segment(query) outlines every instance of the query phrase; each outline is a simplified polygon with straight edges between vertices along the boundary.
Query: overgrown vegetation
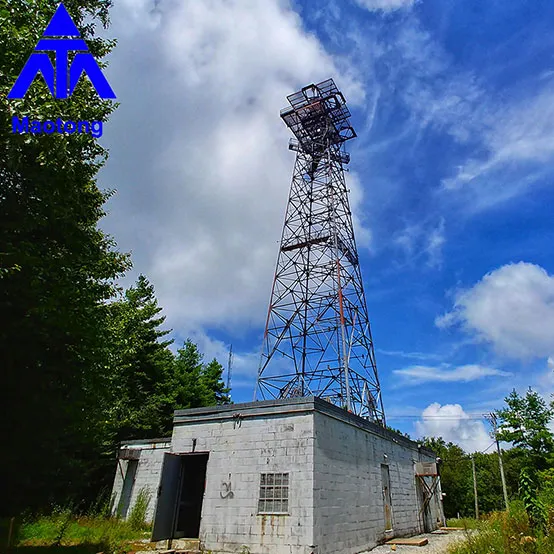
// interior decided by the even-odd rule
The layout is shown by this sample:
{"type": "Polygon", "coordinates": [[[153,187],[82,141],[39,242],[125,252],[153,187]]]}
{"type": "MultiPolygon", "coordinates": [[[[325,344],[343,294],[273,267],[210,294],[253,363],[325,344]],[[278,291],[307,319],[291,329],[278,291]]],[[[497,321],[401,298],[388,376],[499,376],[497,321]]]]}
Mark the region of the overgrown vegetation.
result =
{"type": "Polygon", "coordinates": [[[518,500],[511,502],[509,512],[494,512],[481,521],[475,524],[474,529],[468,528],[464,541],[449,548],[449,554],[542,554],[554,552],[554,528],[551,526],[543,531],[539,531],[533,525],[522,501],[518,500]]]}
{"type": "MultiPolygon", "coordinates": [[[[451,548],[451,554],[518,554],[554,552],[554,439],[550,426],[554,413],[551,406],[537,393],[529,389],[524,397],[513,391],[505,400],[507,406],[496,413],[501,422],[498,437],[512,444],[512,448],[503,454],[509,494],[512,500],[508,511],[492,511],[502,505],[499,471],[493,463],[499,464],[497,455],[476,455],[479,506],[483,513],[492,512],[484,516],[481,521],[470,523],[465,520],[458,520],[467,531],[465,541],[451,548]],[[468,531],[476,527],[477,532],[468,531]]],[[[430,439],[426,442],[435,449],[443,459],[441,480],[446,495],[444,504],[448,516],[459,511],[465,514],[472,513],[471,505],[474,499],[471,492],[472,480],[467,455],[457,446],[445,443],[440,439],[430,439]]],[[[455,525],[454,521],[448,520],[451,526],[455,525]]]]}
{"type": "MultiPolygon", "coordinates": [[[[511,448],[502,451],[502,455],[508,495],[509,499],[521,499],[523,491],[527,491],[528,503],[536,492],[531,483],[538,483],[547,477],[539,478],[538,473],[554,466],[553,437],[549,425],[553,417],[552,407],[535,391],[529,390],[523,396],[514,391],[505,399],[506,407],[498,410],[499,430],[498,435],[501,440],[511,444],[511,448]],[[521,489],[522,471],[526,477],[527,488],[521,489]]],[[[447,518],[475,516],[472,472],[470,455],[457,445],[445,442],[441,437],[431,437],[423,441],[443,460],[440,466],[442,490],[446,494],[443,504],[447,518]]],[[[476,468],[479,508],[481,515],[504,509],[504,503],[498,456],[497,452],[473,453],[476,468]]]]}
{"type": "Polygon", "coordinates": [[[447,518],[447,527],[457,527],[465,529],[476,529],[479,525],[479,521],[473,518],[447,518]]]}
{"type": "Polygon", "coordinates": [[[146,515],[151,498],[151,494],[147,488],[143,487],[139,492],[128,519],[128,522],[132,529],[137,530],[142,530],[146,528],[146,515]]]}
{"type": "Polygon", "coordinates": [[[149,536],[150,532],[144,525],[138,531],[132,523],[109,518],[80,516],[73,516],[65,510],[48,516],[42,516],[23,523],[19,529],[17,539],[13,542],[16,546],[15,553],[26,547],[51,547],[54,552],[56,547],[82,546],[85,552],[89,546],[95,552],[103,551],[107,554],[126,552],[134,550],[137,543],[149,536]]]}

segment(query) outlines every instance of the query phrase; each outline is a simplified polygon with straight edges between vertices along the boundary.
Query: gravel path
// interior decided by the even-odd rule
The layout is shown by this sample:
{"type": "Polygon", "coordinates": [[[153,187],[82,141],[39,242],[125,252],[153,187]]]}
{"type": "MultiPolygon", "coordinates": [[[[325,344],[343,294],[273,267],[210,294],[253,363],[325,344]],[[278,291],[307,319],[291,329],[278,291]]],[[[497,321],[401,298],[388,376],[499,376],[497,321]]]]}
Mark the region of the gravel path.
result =
{"type": "MultiPolygon", "coordinates": [[[[418,538],[423,537],[428,538],[429,542],[426,546],[419,547],[415,546],[396,545],[396,552],[405,554],[409,553],[414,554],[418,553],[423,554],[447,554],[447,550],[448,546],[456,542],[464,539],[464,531],[448,531],[418,535],[418,538]]],[[[364,554],[389,554],[394,551],[391,548],[392,545],[381,545],[364,554]]]]}

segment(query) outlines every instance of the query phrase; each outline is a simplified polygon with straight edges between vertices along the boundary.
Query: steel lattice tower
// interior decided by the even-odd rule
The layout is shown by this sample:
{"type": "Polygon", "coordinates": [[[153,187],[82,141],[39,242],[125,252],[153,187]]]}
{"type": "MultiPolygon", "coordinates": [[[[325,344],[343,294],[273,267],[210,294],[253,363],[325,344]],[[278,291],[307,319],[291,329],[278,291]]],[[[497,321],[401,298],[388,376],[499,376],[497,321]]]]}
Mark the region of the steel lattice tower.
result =
{"type": "Polygon", "coordinates": [[[288,146],[297,153],[266,324],[254,399],[281,398],[299,396],[318,396],[362,416],[384,425],[385,421],[372,339],[350,210],[343,166],[350,161],[345,149],[345,142],[357,136],[349,121],[350,114],[343,95],[330,79],[316,85],[310,85],[287,97],[291,106],[281,110],[281,117],[296,137],[288,146]]]}

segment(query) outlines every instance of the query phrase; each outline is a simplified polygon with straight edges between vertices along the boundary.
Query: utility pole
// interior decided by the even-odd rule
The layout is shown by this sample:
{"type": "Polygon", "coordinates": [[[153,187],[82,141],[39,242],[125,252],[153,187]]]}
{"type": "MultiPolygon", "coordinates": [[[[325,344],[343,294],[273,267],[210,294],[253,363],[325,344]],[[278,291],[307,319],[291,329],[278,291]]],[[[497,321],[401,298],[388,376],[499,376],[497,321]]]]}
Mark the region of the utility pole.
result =
{"type": "Polygon", "coordinates": [[[472,466],[473,478],[474,492],[475,510],[475,515],[476,519],[479,519],[478,497],[477,488],[476,472],[474,456],[472,454],[471,457],[472,466]]]}
{"type": "Polygon", "coordinates": [[[499,464],[501,478],[503,491],[504,501],[506,510],[508,510],[508,497],[505,476],[504,472],[502,455],[499,443],[497,432],[497,418],[495,413],[490,413],[489,420],[493,428],[493,433],[497,448],[499,464]]]}

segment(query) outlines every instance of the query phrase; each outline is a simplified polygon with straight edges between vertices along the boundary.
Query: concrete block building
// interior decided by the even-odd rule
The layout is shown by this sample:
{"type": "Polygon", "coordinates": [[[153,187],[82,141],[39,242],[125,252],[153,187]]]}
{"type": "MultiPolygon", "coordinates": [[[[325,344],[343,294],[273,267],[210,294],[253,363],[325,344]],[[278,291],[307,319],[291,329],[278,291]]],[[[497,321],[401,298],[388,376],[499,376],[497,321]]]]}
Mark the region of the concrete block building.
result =
{"type": "Polygon", "coordinates": [[[141,489],[150,493],[151,499],[147,516],[153,523],[153,539],[198,538],[201,549],[222,553],[281,554],[353,554],[366,550],[393,536],[405,536],[432,530],[443,524],[442,498],[434,454],[412,441],[316,397],[277,400],[176,411],[172,440],[134,441],[121,446],[114,486],[115,508],[123,518],[128,516],[141,489]]]}

